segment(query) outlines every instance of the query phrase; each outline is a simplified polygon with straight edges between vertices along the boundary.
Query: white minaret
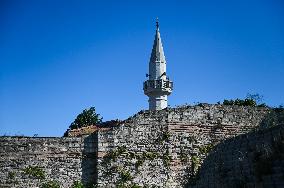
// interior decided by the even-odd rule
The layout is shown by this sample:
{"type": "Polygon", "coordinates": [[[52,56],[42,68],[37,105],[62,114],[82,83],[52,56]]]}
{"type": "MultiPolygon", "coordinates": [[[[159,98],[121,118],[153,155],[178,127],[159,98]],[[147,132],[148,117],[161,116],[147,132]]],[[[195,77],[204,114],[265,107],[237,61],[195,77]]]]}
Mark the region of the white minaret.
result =
{"type": "Polygon", "coordinates": [[[167,107],[167,96],[171,94],[173,87],[173,82],[169,80],[169,79],[166,74],[166,60],[164,54],[162,43],[160,35],[158,19],[157,18],[156,27],[156,31],[155,38],[149,63],[149,74],[145,75],[150,78],[144,82],[143,86],[144,94],[148,96],[149,98],[149,110],[159,110],[163,109],[167,107]]]}

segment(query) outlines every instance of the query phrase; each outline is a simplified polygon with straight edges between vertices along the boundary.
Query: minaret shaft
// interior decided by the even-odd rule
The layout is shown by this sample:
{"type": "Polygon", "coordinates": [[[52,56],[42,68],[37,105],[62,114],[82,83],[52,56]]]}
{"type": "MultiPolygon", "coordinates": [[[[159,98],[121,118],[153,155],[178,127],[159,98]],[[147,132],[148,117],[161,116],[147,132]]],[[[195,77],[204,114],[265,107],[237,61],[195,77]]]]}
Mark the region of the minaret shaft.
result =
{"type": "Polygon", "coordinates": [[[148,99],[149,105],[149,109],[152,110],[161,110],[167,107],[167,95],[162,95],[164,96],[149,96],[149,101],[148,99]]]}
{"type": "Polygon", "coordinates": [[[157,25],[156,31],[155,38],[153,46],[149,63],[149,78],[148,80],[144,82],[144,87],[143,85],[144,92],[149,98],[149,109],[152,110],[159,110],[163,109],[167,107],[167,96],[171,94],[173,87],[173,83],[169,79],[166,74],[166,60],[164,54],[163,47],[160,35],[159,28],[159,24],[157,21],[156,27],[157,25]]]}

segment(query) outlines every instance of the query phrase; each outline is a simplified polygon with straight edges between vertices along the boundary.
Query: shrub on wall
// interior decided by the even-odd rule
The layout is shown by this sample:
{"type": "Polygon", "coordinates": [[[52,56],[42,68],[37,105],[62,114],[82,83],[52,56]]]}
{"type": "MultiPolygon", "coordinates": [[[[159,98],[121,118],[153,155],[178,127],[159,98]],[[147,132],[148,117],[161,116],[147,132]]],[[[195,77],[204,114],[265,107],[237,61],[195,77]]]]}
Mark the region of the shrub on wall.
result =
{"type": "Polygon", "coordinates": [[[88,126],[100,124],[102,122],[102,118],[99,113],[98,115],[95,110],[95,107],[91,107],[91,108],[83,110],[83,112],[78,115],[75,120],[71,124],[69,127],[71,129],[75,129],[88,126]]]}

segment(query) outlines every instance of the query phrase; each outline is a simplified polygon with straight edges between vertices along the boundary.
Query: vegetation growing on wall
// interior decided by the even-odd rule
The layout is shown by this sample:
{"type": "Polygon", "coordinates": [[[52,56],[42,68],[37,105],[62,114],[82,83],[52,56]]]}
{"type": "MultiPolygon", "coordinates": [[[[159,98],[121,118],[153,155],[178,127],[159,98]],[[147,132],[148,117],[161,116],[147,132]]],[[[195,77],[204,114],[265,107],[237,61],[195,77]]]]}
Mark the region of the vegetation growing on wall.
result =
{"type": "Polygon", "coordinates": [[[71,187],[72,188],[97,188],[97,185],[92,183],[83,184],[81,181],[74,181],[71,187]]]}
{"type": "Polygon", "coordinates": [[[11,171],[9,172],[8,173],[8,179],[7,177],[8,181],[7,182],[14,184],[18,184],[18,181],[16,179],[16,172],[11,171]]]}
{"type": "Polygon", "coordinates": [[[198,169],[200,165],[200,158],[196,155],[192,155],[191,158],[191,164],[192,170],[192,174],[196,174],[195,173],[198,169]]]}
{"type": "MultiPolygon", "coordinates": [[[[102,138],[102,145],[97,162],[98,162],[98,172],[100,178],[98,182],[103,183],[108,182],[112,185],[116,184],[119,180],[126,183],[118,184],[123,187],[139,186],[132,183],[138,182],[142,185],[145,181],[140,177],[152,177],[151,184],[163,184],[167,176],[172,178],[168,183],[184,183],[188,179],[183,177],[189,177],[193,180],[197,178],[196,174],[200,165],[204,159],[211,150],[213,145],[208,142],[216,141],[211,136],[211,131],[217,123],[223,123],[224,128],[222,133],[226,131],[226,124],[227,120],[226,112],[233,110],[232,115],[229,115],[230,121],[243,122],[247,122],[242,119],[238,121],[237,113],[245,109],[245,115],[244,120],[251,118],[247,112],[253,112],[252,115],[254,117],[254,110],[259,111],[265,115],[270,110],[267,108],[260,108],[226,107],[215,105],[213,107],[204,105],[204,109],[197,107],[192,107],[194,110],[189,109],[188,111],[183,109],[183,122],[181,126],[187,125],[190,129],[196,125],[201,127],[202,131],[197,128],[191,133],[180,131],[176,132],[169,126],[170,131],[166,130],[169,124],[160,124],[154,121],[155,115],[149,122],[157,126],[157,130],[152,127],[148,129],[143,127],[148,125],[148,122],[144,122],[144,116],[138,117],[143,120],[138,119],[137,122],[132,120],[121,130],[110,132],[105,131],[99,138],[102,138]],[[209,114],[211,118],[206,119],[201,121],[197,120],[191,121],[191,113],[195,118],[195,114],[199,114],[200,110],[202,113],[202,118],[209,114]],[[105,150],[111,149],[115,147],[117,148],[107,153],[104,159],[110,159],[106,166],[102,166],[100,157],[103,155],[105,150]],[[171,164],[179,165],[183,168],[178,169],[177,173],[174,171],[169,171],[166,169],[175,170],[177,169],[172,168],[171,164]],[[133,135],[133,140],[128,138],[120,138],[127,132],[133,135]],[[129,131],[127,126],[134,123],[137,125],[143,124],[137,129],[131,126],[129,131]],[[161,174],[162,179],[156,179],[160,182],[153,182],[152,180],[161,174]],[[225,118],[219,118],[219,111],[223,112],[225,118]],[[105,174],[110,169],[114,170],[110,174],[105,174]],[[208,137],[201,135],[208,132],[208,137]],[[159,136],[161,143],[156,142],[159,136]],[[148,134],[150,129],[154,134],[148,134]],[[126,144],[127,148],[122,146],[126,144]],[[194,113],[196,109],[198,113],[194,113]],[[137,135],[135,131],[139,131],[137,135]],[[179,159],[183,161],[181,164],[179,159]],[[207,121],[209,126],[207,128],[207,121]],[[116,168],[120,166],[123,168],[116,168]],[[218,115],[214,115],[216,112],[218,115]],[[173,161],[171,158],[173,155],[173,161]]],[[[175,125],[175,118],[179,118],[180,111],[173,110],[173,125],[175,125]]],[[[43,180],[36,180],[30,184],[37,185],[46,181],[47,187],[47,177],[43,180]]],[[[77,156],[85,160],[90,160],[87,154],[83,152],[82,155],[77,156]]],[[[217,173],[218,174],[228,175],[226,169],[217,173]]],[[[36,178],[30,179],[25,176],[25,180],[19,183],[31,181],[36,178]]],[[[260,168],[256,168],[260,174],[267,173],[260,168]]],[[[62,179],[62,185],[71,184],[62,179]]],[[[8,173],[6,171],[3,179],[7,178],[8,173]]],[[[260,166],[261,162],[256,163],[256,167],[260,166]]],[[[93,145],[93,139],[91,143],[91,147],[100,145],[93,145]]],[[[46,168],[45,172],[50,171],[49,167],[46,168]]],[[[75,174],[78,167],[74,166],[75,174]]],[[[29,164],[36,164],[39,162],[36,161],[29,164]]],[[[72,145],[77,142],[71,140],[72,145]]],[[[56,176],[48,174],[51,178],[56,176]]],[[[89,149],[89,145],[83,148],[89,149]]],[[[61,174],[59,174],[60,179],[57,179],[61,181],[61,174]]],[[[84,180],[90,177],[85,176],[84,180]]],[[[74,147],[79,147],[76,143],[74,147]]],[[[79,170],[77,174],[81,175],[79,170]]],[[[89,143],[89,139],[88,141],[83,143],[89,143]]],[[[18,173],[16,178],[18,181],[18,173]]],[[[78,182],[77,186],[81,186],[78,182]]],[[[87,188],[86,184],[84,187],[87,188]]]]}
{"type": "MultiPolygon", "coordinates": [[[[168,150],[164,147],[165,151],[158,152],[152,151],[146,151],[139,153],[128,151],[125,146],[118,146],[117,149],[111,150],[107,152],[103,159],[102,164],[107,170],[103,172],[106,177],[111,177],[116,174],[118,175],[116,183],[116,187],[131,188],[135,188],[142,187],[133,182],[135,174],[139,173],[139,167],[143,165],[146,160],[151,161],[158,159],[162,160],[165,167],[169,167],[172,159],[170,155],[168,150]],[[120,165],[116,165],[116,164],[111,162],[119,162],[120,165]],[[125,160],[123,163],[120,159],[125,160]],[[132,172],[133,169],[136,172],[132,172]]],[[[171,135],[166,131],[161,133],[161,134],[157,140],[158,143],[167,143],[171,135]]]]}
{"type": "MultiPolygon", "coordinates": [[[[124,146],[119,146],[116,150],[112,150],[108,151],[106,155],[105,154],[103,163],[105,163],[105,164],[110,162],[112,161],[116,161],[117,158],[121,155],[126,152],[126,147],[124,146]]],[[[126,154],[128,154],[127,152],[126,154]]]]}
{"type": "Polygon", "coordinates": [[[188,155],[184,150],[182,147],[180,150],[181,151],[180,154],[180,159],[183,163],[187,163],[189,159],[188,155]]]}
{"type": "Polygon", "coordinates": [[[85,188],[84,184],[83,183],[79,181],[75,181],[75,183],[74,181],[71,187],[72,188],[85,188]]]}
{"type": "Polygon", "coordinates": [[[247,99],[241,100],[243,99],[228,100],[225,99],[223,102],[223,105],[231,105],[246,106],[255,106],[257,105],[255,101],[252,99],[247,99]]]}
{"type": "Polygon", "coordinates": [[[95,110],[95,107],[91,107],[91,108],[83,110],[83,112],[78,115],[75,120],[71,124],[69,127],[71,129],[75,129],[88,126],[100,124],[102,122],[102,118],[99,113],[98,115],[95,110]]]}
{"type": "Polygon", "coordinates": [[[53,181],[52,180],[42,183],[41,187],[39,188],[60,188],[60,184],[56,181],[53,181]]]}
{"type": "Polygon", "coordinates": [[[170,155],[169,156],[169,152],[168,149],[164,155],[163,154],[162,160],[163,158],[163,162],[165,166],[165,167],[169,167],[170,165],[170,163],[172,159],[170,155]]]}
{"type": "Polygon", "coordinates": [[[199,152],[204,155],[206,155],[213,149],[214,145],[212,143],[210,144],[199,147],[199,152]]]}
{"type": "Polygon", "coordinates": [[[25,174],[29,176],[30,177],[32,177],[38,179],[45,179],[45,173],[43,169],[37,166],[29,166],[23,169],[24,173],[25,174]]]}
{"type": "Polygon", "coordinates": [[[199,169],[201,161],[199,157],[196,155],[191,155],[191,169],[189,169],[189,178],[187,182],[185,183],[184,187],[189,187],[196,184],[197,180],[200,178],[199,173],[199,169]]]}
{"type": "Polygon", "coordinates": [[[12,180],[15,179],[16,175],[16,173],[14,172],[9,172],[8,175],[8,179],[12,180]]]}
{"type": "Polygon", "coordinates": [[[123,182],[131,181],[133,178],[130,172],[126,170],[122,169],[121,168],[119,172],[120,178],[120,182],[125,183],[123,182]]]}
{"type": "Polygon", "coordinates": [[[254,106],[265,107],[266,105],[265,103],[261,103],[263,97],[258,94],[247,94],[247,97],[244,99],[238,99],[238,98],[234,100],[229,100],[225,99],[223,102],[223,105],[230,105],[247,106],[254,106]]]}

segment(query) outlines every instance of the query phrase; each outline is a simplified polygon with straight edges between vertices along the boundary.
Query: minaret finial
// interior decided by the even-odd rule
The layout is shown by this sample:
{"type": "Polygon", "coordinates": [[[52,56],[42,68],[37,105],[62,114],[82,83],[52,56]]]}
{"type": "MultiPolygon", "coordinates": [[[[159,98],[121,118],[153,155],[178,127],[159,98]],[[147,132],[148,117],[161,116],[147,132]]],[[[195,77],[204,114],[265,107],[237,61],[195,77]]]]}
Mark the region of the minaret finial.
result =
{"type": "Polygon", "coordinates": [[[159,26],[159,21],[157,16],[156,21],[156,27],[158,30],[159,26]]]}

